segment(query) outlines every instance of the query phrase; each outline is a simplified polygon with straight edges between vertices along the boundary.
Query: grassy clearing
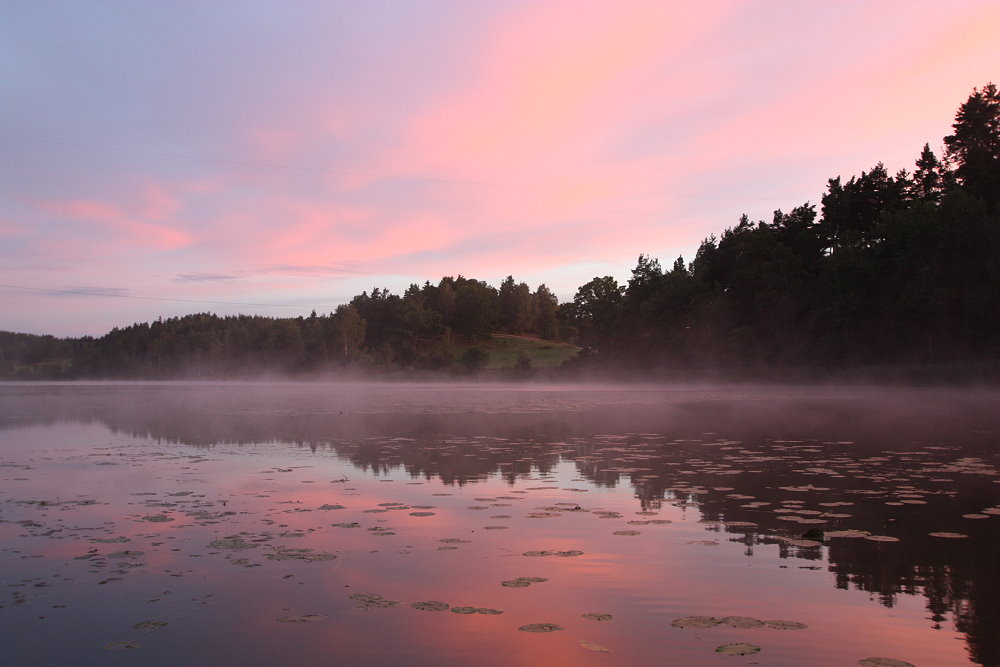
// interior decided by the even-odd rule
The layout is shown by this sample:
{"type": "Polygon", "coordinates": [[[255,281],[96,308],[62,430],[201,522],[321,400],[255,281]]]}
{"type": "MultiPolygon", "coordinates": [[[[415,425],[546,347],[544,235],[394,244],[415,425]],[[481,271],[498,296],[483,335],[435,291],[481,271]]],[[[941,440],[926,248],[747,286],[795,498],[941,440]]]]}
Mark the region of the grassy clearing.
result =
{"type": "Polygon", "coordinates": [[[503,335],[494,335],[488,349],[489,353],[489,360],[486,369],[502,369],[515,367],[519,357],[522,353],[530,360],[533,368],[551,368],[558,367],[566,360],[576,356],[578,350],[575,346],[565,343],[532,338],[518,337],[510,337],[503,335]]]}

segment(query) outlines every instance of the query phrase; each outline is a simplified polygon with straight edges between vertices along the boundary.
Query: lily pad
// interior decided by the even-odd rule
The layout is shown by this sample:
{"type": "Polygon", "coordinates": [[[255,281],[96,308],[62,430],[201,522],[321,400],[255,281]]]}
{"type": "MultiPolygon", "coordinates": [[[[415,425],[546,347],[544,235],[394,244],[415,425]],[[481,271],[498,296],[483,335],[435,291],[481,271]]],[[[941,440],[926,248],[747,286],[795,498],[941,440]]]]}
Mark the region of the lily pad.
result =
{"type": "Polygon", "coordinates": [[[260,545],[244,541],[241,537],[232,537],[211,541],[207,548],[214,549],[241,550],[246,550],[255,548],[260,545]]]}
{"type": "Polygon", "coordinates": [[[761,648],[758,646],[746,643],[732,643],[722,645],[716,648],[714,652],[726,655],[730,655],[741,656],[754,654],[760,652],[761,648]]]}
{"type": "Polygon", "coordinates": [[[435,601],[424,601],[422,602],[417,602],[412,604],[411,607],[415,609],[427,611],[441,611],[448,610],[450,606],[446,603],[435,601]]]}
{"type": "Polygon", "coordinates": [[[911,663],[896,659],[881,657],[869,657],[858,661],[857,663],[863,667],[916,667],[911,663]]]}
{"type": "Polygon", "coordinates": [[[520,577],[516,579],[502,581],[501,584],[506,587],[521,588],[527,587],[534,583],[539,583],[547,581],[549,579],[542,577],[520,577]]]}
{"type": "Polygon", "coordinates": [[[122,641],[112,642],[102,646],[103,650],[122,650],[139,648],[140,646],[139,642],[125,640],[127,641],[122,641]]]}
{"type": "Polygon", "coordinates": [[[763,623],[770,628],[780,630],[792,630],[807,629],[808,625],[800,622],[781,620],[768,620],[763,623]]]}
{"type": "Polygon", "coordinates": [[[735,628],[745,629],[752,628],[763,627],[765,622],[754,618],[738,616],[728,616],[720,619],[720,622],[735,628]]]}
{"type": "Polygon", "coordinates": [[[140,630],[149,630],[168,625],[167,622],[153,620],[149,620],[140,622],[134,625],[134,628],[140,630]]]}
{"type": "Polygon", "coordinates": [[[672,627],[683,628],[706,628],[718,626],[723,622],[721,620],[713,617],[701,616],[692,616],[675,619],[671,623],[672,627]]]}
{"type": "Polygon", "coordinates": [[[582,617],[590,620],[601,621],[605,621],[612,620],[613,616],[611,614],[594,612],[590,612],[582,614],[582,617]]]}
{"type": "Polygon", "coordinates": [[[828,538],[863,538],[869,535],[867,531],[848,529],[844,530],[826,531],[824,535],[828,538]]]}
{"type": "Polygon", "coordinates": [[[538,623],[534,624],[529,624],[518,627],[518,631],[537,633],[544,633],[565,630],[562,626],[552,623],[538,623]]]}
{"type": "Polygon", "coordinates": [[[305,614],[307,615],[291,616],[285,616],[274,619],[279,622],[285,622],[289,623],[300,622],[316,622],[324,620],[327,616],[318,614],[305,614]]]}
{"type": "Polygon", "coordinates": [[[349,596],[349,598],[357,602],[359,608],[384,608],[394,606],[400,604],[400,601],[386,599],[382,595],[376,594],[365,594],[357,593],[349,596]]]}
{"type": "Polygon", "coordinates": [[[266,554],[266,558],[277,561],[292,560],[301,560],[305,562],[311,562],[332,560],[337,558],[336,555],[324,552],[316,552],[311,549],[305,548],[276,547],[273,553],[266,554]]]}
{"type": "Polygon", "coordinates": [[[608,653],[611,651],[604,647],[592,642],[585,640],[580,640],[579,645],[583,648],[595,652],[608,653]]]}

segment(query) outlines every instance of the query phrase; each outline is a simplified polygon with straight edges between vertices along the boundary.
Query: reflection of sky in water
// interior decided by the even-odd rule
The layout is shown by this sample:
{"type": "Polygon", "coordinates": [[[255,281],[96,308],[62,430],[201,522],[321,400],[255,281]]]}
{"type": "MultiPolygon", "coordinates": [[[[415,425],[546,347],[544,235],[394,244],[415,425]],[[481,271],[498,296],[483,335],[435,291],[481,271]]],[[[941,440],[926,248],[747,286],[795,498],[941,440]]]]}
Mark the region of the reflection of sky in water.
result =
{"type": "Polygon", "coordinates": [[[761,646],[761,664],[851,664],[867,656],[889,656],[927,666],[966,663],[963,636],[987,665],[996,651],[995,526],[1000,517],[964,520],[960,515],[997,505],[994,435],[972,418],[936,430],[893,403],[894,421],[871,405],[847,425],[838,416],[852,407],[831,401],[825,422],[819,402],[797,407],[802,423],[785,413],[761,414],[791,398],[746,401],[746,394],[714,392],[704,413],[697,394],[646,394],[631,402],[629,392],[507,396],[503,389],[469,390],[377,388],[372,407],[359,389],[333,399],[286,386],[268,413],[265,392],[201,393],[175,385],[165,392],[109,389],[18,398],[5,389],[0,411],[0,562],[6,578],[0,618],[13,641],[14,662],[95,662],[119,660],[240,664],[336,662],[364,664],[664,664],[729,664],[738,659],[714,654],[715,646],[740,641],[761,646]],[[808,624],[805,630],[670,627],[672,619],[692,615],[792,620],[808,624]],[[782,542],[816,526],[825,529],[857,528],[901,538],[898,544],[837,537],[816,548],[782,542]],[[505,610],[496,616],[415,610],[410,604],[428,600],[505,610]],[[458,395],[467,403],[488,399],[479,417],[419,410],[458,395]],[[351,593],[377,593],[401,604],[387,608],[357,609],[351,593]],[[517,632],[518,626],[548,621],[566,629],[546,635],[517,632]],[[813,525],[780,519],[791,515],[814,520],[819,512],[852,515],[813,525]],[[253,549],[209,548],[211,542],[236,535],[253,549]],[[499,582],[520,577],[548,578],[525,588],[505,588],[499,582]],[[140,648],[103,652],[102,645],[133,640],[140,648]],[[929,538],[934,529],[963,532],[968,539],[929,538]],[[523,556],[542,551],[584,551],[580,556],[523,556]],[[377,410],[400,418],[371,422],[364,415],[377,410]],[[581,640],[607,647],[608,656],[580,647],[581,640]],[[588,611],[613,614],[610,622],[584,619],[588,611]],[[314,614],[322,620],[294,623],[275,620],[314,614]],[[153,630],[133,627],[147,619],[168,623],[153,630]],[[966,612],[955,632],[955,604],[966,612]],[[337,555],[336,559],[307,562],[310,555],[337,555]],[[505,420],[489,417],[499,405],[505,420]]]}

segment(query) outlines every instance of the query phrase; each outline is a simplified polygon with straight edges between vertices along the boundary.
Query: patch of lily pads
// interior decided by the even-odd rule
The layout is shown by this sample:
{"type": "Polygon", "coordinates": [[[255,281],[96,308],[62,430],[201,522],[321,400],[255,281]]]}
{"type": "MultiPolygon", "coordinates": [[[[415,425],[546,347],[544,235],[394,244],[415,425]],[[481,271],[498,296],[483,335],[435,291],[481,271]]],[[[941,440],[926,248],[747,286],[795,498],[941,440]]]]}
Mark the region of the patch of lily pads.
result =
{"type": "Polygon", "coordinates": [[[533,583],[541,583],[549,580],[544,577],[519,577],[511,580],[505,580],[501,582],[502,586],[513,588],[524,588],[529,586],[533,583]]]}
{"type": "Polygon", "coordinates": [[[533,624],[528,624],[520,626],[518,630],[523,632],[538,633],[545,633],[565,630],[562,626],[552,623],[537,623],[533,624]]]}
{"type": "Polygon", "coordinates": [[[360,608],[385,608],[394,606],[400,604],[400,601],[387,599],[379,594],[372,594],[355,593],[348,597],[358,603],[356,606],[360,608]]]}
{"type": "Polygon", "coordinates": [[[716,648],[715,652],[720,654],[727,655],[741,656],[754,654],[760,652],[761,648],[758,646],[746,643],[731,643],[722,645],[716,648]]]}
{"type": "Polygon", "coordinates": [[[582,613],[582,617],[590,620],[601,621],[606,621],[614,619],[611,614],[595,612],[582,613]]]}
{"type": "Polygon", "coordinates": [[[741,616],[729,616],[720,618],[695,615],[676,619],[671,622],[672,627],[685,629],[692,628],[708,628],[723,625],[743,629],[766,627],[779,630],[790,630],[807,629],[807,625],[796,621],[778,620],[762,620],[741,616]]]}
{"type": "Polygon", "coordinates": [[[326,561],[336,559],[336,555],[324,552],[318,552],[308,548],[292,548],[279,546],[271,553],[265,555],[267,559],[276,561],[293,560],[300,560],[308,563],[322,561],[326,561]]]}
{"type": "Polygon", "coordinates": [[[503,613],[503,610],[492,608],[468,606],[456,606],[451,607],[450,611],[457,614],[466,615],[476,614],[489,615],[499,615],[503,613]]]}

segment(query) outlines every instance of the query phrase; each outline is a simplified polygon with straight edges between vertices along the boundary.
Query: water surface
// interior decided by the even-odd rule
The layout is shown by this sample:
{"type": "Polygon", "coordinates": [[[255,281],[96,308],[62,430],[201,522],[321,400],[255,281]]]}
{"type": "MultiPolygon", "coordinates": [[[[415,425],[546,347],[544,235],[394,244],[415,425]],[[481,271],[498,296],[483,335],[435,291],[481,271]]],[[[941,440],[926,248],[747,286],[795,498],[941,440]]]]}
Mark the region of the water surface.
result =
{"type": "Polygon", "coordinates": [[[0,618],[8,664],[372,664],[467,665],[855,664],[868,657],[885,657],[920,665],[1000,664],[1000,583],[998,577],[1000,399],[984,392],[839,388],[485,385],[92,383],[0,385],[0,618]],[[730,644],[749,644],[760,652],[735,657],[716,650],[730,644]]]}

